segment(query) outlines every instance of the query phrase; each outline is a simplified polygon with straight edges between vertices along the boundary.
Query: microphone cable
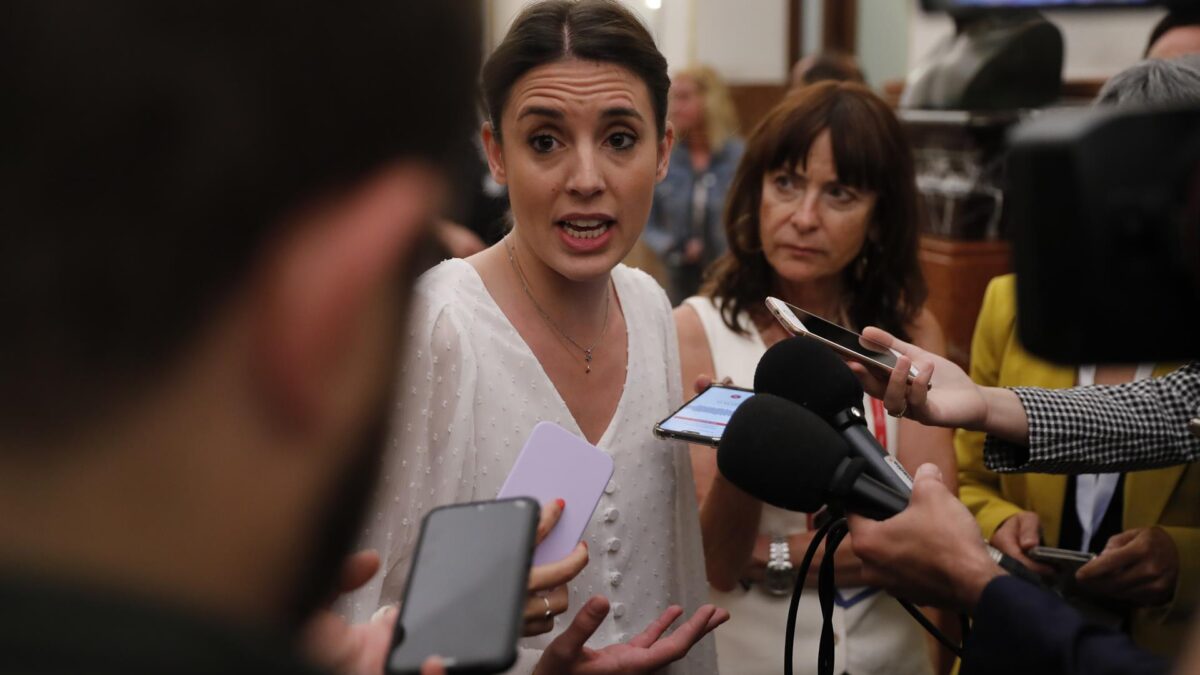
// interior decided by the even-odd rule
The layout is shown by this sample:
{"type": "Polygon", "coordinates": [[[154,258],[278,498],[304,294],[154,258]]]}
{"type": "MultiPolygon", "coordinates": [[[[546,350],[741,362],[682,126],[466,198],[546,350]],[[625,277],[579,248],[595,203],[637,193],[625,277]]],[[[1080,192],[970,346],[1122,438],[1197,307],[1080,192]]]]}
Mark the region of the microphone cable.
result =
{"type": "MultiPolygon", "coordinates": [[[[793,675],[794,641],[800,601],[805,583],[816,553],[822,542],[826,542],[826,550],[818,572],[818,592],[823,620],[818,657],[818,675],[832,675],[834,669],[832,615],[836,587],[834,576],[834,557],[837,549],[849,532],[844,509],[838,504],[830,503],[828,507],[834,516],[818,529],[807,549],[796,579],[788,611],[784,656],[784,675],[793,675]]],[[[897,598],[900,605],[929,633],[956,656],[962,658],[962,647],[953,643],[917,609],[910,602],[897,598]]],[[[864,471],[866,464],[861,458],[854,458],[847,472],[851,481],[864,471]]],[[[969,628],[969,620],[966,614],[961,614],[964,642],[969,628]]]]}

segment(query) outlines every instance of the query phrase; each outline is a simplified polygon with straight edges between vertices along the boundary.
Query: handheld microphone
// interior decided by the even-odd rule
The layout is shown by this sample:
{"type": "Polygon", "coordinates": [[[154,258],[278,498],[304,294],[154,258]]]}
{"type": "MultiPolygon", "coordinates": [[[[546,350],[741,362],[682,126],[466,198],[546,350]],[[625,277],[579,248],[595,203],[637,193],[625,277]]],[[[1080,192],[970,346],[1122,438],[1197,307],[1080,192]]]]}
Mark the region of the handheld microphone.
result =
{"type": "Polygon", "coordinates": [[[840,502],[847,510],[878,520],[886,519],[904,509],[908,499],[864,473],[863,460],[849,457],[845,441],[827,424],[813,413],[785,399],[769,394],[757,394],[740,405],[730,418],[717,449],[717,464],[722,475],[739,488],[768,504],[791,511],[815,512],[830,501],[840,502]]]}
{"type": "Polygon", "coordinates": [[[766,351],[757,366],[754,381],[754,391],[773,394],[803,406],[823,419],[843,436],[852,456],[864,459],[871,476],[907,498],[911,493],[911,478],[904,469],[878,442],[868,428],[861,408],[864,392],[858,379],[833,351],[811,339],[797,336],[778,342],[766,351]]]}
{"type": "MultiPolygon", "coordinates": [[[[740,406],[731,417],[717,450],[718,468],[725,477],[744,491],[769,504],[791,511],[816,512],[831,497],[842,500],[848,510],[880,521],[904,510],[912,493],[907,484],[901,493],[867,475],[858,475],[848,486],[844,482],[851,469],[848,465],[850,450],[855,449],[817,415],[789,400],[767,393],[758,393],[740,406]]],[[[986,543],[990,558],[1010,574],[1038,586],[1044,585],[1039,577],[1020,562],[986,543]]],[[[878,450],[855,457],[870,470],[872,466],[864,455],[879,456],[878,450]]],[[[756,390],[767,359],[765,355],[756,373],[756,390]]]]}

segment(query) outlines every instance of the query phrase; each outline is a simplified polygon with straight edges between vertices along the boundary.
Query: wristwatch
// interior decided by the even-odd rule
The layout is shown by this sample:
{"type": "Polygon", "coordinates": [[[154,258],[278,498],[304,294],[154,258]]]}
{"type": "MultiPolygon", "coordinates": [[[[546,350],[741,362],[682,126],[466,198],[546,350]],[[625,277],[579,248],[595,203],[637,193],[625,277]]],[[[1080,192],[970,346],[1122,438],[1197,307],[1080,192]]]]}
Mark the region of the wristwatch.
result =
{"type": "Polygon", "coordinates": [[[797,578],[797,573],[791,561],[790,550],[787,537],[783,536],[774,536],[769,545],[769,550],[764,579],[762,586],[765,592],[774,596],[782,596],[791,594],[797,578]]]}

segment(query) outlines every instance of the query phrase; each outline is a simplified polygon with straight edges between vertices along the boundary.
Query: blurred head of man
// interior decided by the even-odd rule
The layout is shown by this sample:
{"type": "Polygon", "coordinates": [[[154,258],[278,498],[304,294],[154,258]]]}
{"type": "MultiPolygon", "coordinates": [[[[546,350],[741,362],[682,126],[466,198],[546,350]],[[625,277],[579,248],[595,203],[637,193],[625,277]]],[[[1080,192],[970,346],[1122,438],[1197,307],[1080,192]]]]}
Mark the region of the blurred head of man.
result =
{"type": "Polygon", "coordinates": [[[180,4],[146,0],[13,3],[0,26],[0,220],[0,568],[7,579],[35,577],[62,585],[104,589],[251,624],[292,629],[330,592],[338,566],[354,537],[380,449],[412,263],[438,205],[440,154],[470,124],[478,45],[474,3],[369,1],[319,3],[222,1],[180,4]]]}
{"type": "Polygon", "coordinates": [[[1167,14],[1152,31],[1145,54],[1146,58],[1170,59],[1189,54],[1200,53],[1200,8],[1190,8],[1186,9],[1176,9],[1167,14]]]}

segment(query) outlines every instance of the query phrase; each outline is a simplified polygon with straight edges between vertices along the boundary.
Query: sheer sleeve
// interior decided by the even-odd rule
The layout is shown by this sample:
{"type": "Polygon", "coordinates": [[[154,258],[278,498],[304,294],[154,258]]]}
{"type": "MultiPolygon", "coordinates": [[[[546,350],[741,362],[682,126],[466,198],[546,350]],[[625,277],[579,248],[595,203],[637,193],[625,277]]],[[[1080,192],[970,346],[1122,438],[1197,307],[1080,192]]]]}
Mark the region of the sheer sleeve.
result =
{"type": "Polygon", "coordinates": [[[476,385],[475,355],[467,330],[449,302],[435,303],[424,293],[418,299],[410,320],[410,330],[402,359],[391,434],[383,462],[373,509],[368,514],[361,547],[374,549],[381,555],[381,570],[368,585],[350,597],[345,613],[354,621],[366,620],[380,605],[400,602],[423,516],[436,506],[475,499],[475,476],[474,415],[472,410],[476,385]]]}

